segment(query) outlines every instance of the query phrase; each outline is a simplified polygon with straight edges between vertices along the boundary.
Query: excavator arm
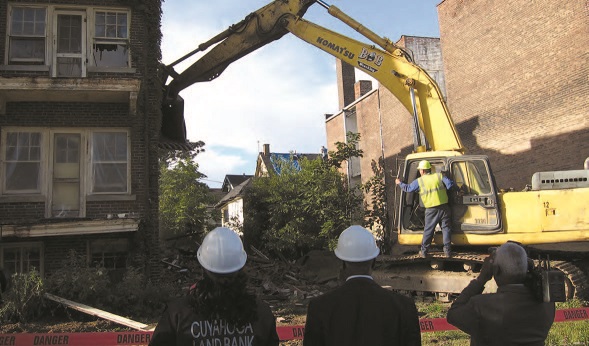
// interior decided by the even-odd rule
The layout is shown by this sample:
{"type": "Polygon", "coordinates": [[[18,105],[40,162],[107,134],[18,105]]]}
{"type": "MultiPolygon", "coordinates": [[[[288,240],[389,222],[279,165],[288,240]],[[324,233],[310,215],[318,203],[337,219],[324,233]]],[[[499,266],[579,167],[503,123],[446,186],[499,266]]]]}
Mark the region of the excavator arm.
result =
{"type": "Polygon", "coordinates": [[[289,32],[304,41],[367,73],[376,79],[394,95],[414,117],[415,151],[437,150],[449,150],[463,152],[464,149],[437,84],[424,70],[412,61],[410,55],[387,39],[379,36],[369,30],[334,6],[328,5],[321,0],[276,0],[257,11],[250,14],[242,21],[202,45],[197,49],[165,69],[173,79],[165,88],[164,113],[179,112],[181,99],[178,94],[183,89],[197,82],[209,81],[219,76],[228,65],[258,48],[280,38],[289,32]],[[381,48],[358,41],[302,19],[308,7],[316,2],[326,8],[329,13],[357,31],[381,48]],[[203,50],[216,43],[218,44],[179,75],[172,70],[172,66],[193,54],[203,50]]]}

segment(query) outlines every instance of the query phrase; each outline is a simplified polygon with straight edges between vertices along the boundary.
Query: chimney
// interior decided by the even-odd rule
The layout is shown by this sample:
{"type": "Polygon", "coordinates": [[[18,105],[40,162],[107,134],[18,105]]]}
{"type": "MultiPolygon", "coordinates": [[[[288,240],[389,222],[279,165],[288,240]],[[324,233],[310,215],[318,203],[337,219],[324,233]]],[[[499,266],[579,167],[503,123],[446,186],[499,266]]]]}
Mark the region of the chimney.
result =
{"type": "Polygon", "coordinates": [[[270,145],[268,144],[263,144],[263,155],[265,156],[269,156],[270,154],[270,145]]]}
{"type": "Polygon", "coordinates": [[[337,83],[338,91],[339,109],[342,109],[346,106],[350,104],[355,100],[354,95],[355,71],[353,66],[347,63],[340,60],[341,59],[336,59],[336,67],[337,83]]]}
{"type": "Polygon", "coordinates": [[[354,89],[355,99],[359,98],[367,93],[372,90],[372,81],[366,80],[361,80],[354,84],[354,89]]]}

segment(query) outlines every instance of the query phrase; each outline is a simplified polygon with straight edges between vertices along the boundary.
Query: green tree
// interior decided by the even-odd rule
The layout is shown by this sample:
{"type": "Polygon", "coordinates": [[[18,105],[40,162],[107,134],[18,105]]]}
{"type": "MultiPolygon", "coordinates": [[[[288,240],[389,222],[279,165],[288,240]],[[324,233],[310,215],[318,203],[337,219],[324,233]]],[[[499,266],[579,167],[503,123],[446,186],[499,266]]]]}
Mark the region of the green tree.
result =
{"type": "Polygon", "coordinates": [[[204,142],[198,142],[196,148],[191,151],[166,151],[160,153],[160,179],[159,184],[160,202],[159,206],[160,212],[160,234],[165,237],[189,234],[201,234],[207,231],[209,226],[208,221],[217,217],[209,212],[206,206],[215,203],[207,185],[199,181],[207,176],[198,171],[199,166],[195,159],[200,152],[204,151],[204,142]]]}
{"type": "Polygon", "coordinates": [[[388,216],[386,194],[386,189],[383,157],[379,157],[378,163],[374,160],[371,161],[371,167],[374,175],[364,183],[361,187],[367,195],[369,202],[365,202],[364,212],[365,214],[365,226],[371,229],[375,232],[382,251],[384,252],[388,250],[387,246],[390,242],[390,224],[388,216]]]}
{"type": "Polygon", "coordinates": [[[363,150],[357,148],[361,137],[360,133],[356,133],[348,131],[346,134],[346,142],[335,142],[336,151],[329,151],[328,156],[328,163],[334,167],[341,168],[342,163],[354,157],[363,157],[363,150]]]}
{"type": "MultiPolygon", "coordinates": [[[[244,195],[244,234],[245,242],[265,249],[271,253],[289,258],[295,258],[302,255],[312,249],[321,249],[332,248],[339,233],[352,224],[362,223],[362,196],[359,189],[348,187],[346,176],[340,173],[333,161],[298,159],[296,165],[292,156],[288,161],[272,160],[277,164],[280,174],[273,174],[269,177],[255,179],[244,195]]],[[[350,159],[338,152],[334,156],[338,158],[350,159]]],[[[362,152],[354,151],[355,155],[362,152]]]]}

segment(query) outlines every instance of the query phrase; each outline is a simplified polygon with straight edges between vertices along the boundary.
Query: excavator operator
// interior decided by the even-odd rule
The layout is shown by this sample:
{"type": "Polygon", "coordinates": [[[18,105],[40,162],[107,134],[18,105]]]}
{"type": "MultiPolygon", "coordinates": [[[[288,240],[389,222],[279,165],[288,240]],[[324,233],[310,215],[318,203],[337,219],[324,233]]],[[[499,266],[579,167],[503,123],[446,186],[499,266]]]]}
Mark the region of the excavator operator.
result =
{"type": "Polygon", "coordinates": [[[404,192],[419,192],[420,199],[426,209],[425,214],[425,223],[421,247],[418,255],[424,259],[428,256],[430,245],[433,238],[435,227],[439,223],[441,227],[443,235],[443,246],[444,256],[449,259],[452,255],[451,252],[451,210],[448,204],[448,197],[447,190],[450,190],[454,184],[452,180],[440,173],[431,173],[432,166],[429,161],[423,160],[419,162],[417,169],[419,170],[421,177],[409,184],[403,183],[400,179],[396,178],[396,183],[404,192]]]}

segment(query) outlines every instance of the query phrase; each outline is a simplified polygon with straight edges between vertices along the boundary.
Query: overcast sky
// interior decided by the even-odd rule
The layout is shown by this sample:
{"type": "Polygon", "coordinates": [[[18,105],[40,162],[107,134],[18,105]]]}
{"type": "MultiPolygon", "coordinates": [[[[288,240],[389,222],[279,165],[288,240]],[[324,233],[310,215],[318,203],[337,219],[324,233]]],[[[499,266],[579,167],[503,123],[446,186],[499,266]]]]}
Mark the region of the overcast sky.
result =
{"type": "MultiPolygon", "coordinates": [[[[338,113],[338,104],[334,57],[302,41],[289,33],[281,39],[263,47],[233,63],[215,80],[190,86],[179,94],[185,99],[185,117],[189,141],[205,141],[205,152],[196,156],[201,172],[209,177],[203,181],[211,187],[220,187],[226,174],[254,174],[257,156],[264,143],[270,144],[271,152],[318,153],[321,146],[326,144],[324,113],[338,113]]],[[[207,40],[243,19],[248,14],[271,2],[266,0],[167,0],[163,3],[162,40],[163,63],[168,64],[185,55],[207,40]]],[[[436,6],[441,0],[333,0],[326,3],[336,6],[376,33],[396,41],[403,35],[439,37],[439,31],[436,6]]],[[[323,7],[314,3],[303,18],[364,42],[368,41],[329,15],[323,7]]],[[[175,67],[179,73],[203,55],[199,52],[193,59],[175,67]]],[[[357,79],[367,79],[357,72],[357,79]]]]}

